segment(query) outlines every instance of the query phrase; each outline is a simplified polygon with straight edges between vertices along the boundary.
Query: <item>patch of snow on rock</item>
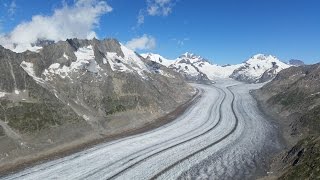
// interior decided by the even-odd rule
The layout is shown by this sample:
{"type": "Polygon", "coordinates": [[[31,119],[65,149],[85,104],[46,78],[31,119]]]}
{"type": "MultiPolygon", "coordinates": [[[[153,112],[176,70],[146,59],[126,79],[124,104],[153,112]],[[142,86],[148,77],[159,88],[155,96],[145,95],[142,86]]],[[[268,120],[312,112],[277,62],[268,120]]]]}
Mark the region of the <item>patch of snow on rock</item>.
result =
{"type": "Polygon", "coordinates": [[[33,63],[29,62],[27,62],[23,61],[20,65],[27,73],[30,76],[37,82],[39,83],[43,83],[44,81],[40,78],[35,75],[34,67],[32,66],[34,66],[33,63]]]}
{"type": "Polygon", "coordinates": [[[69,58],[64,52],[63,57],[66,58],[68,61],[69,58]]]}
{"type": "Polygon", "coordinates": [[[3,92],[0,92],[0,98],[5,96],[7,93],[3,92]]]}
{"type": "MultiPolygon", "coordinates": [[[[76,61],[71,63],[69,67],[65,65],[61,67],[60,63],[55,63],[49,66],[49,68],[44,71],[44,74],[47,79],[51,79],[51,74],[56,74],[63,78],[63,79],[70,76],[67,75],[71,72],[73,72],[81,70],[86,70],[93,73],[99,73],[100,67],[95,60],[95,56],[94,53],[93,48],[90,44],[89,46],[80,48],[75,52],[75,56],[78,57],[76,61]]],[[[63,56],[67,59],[69,59],[69,58],[64,52],[63,56]]]]}
{"type": "Polygon", "coordinates": [[[86,69],[91,72],[93,72],[89,70],[93,70],[94,71],[98,68],[92,66],[97,66],[96,61],[95,63],[95,58],[93,48],[90,44],[89,46],[80,48],[75,52],[76,58],[77,56],[77,60],[76,62],[72,62],[70,68],[72,70],[77,69],[81,69],[85,68],[86,65],[91,66],[90,69],[86,69]]]}
{"type": "Polygon", "coordinates": [[[150,72],[144,63],[138,55],[133,51],[129,49],[121,44],[121,49],[124,55],[124,59],[123,57],[124,63],[125,63],[132,66],[132,68],[136,71],[141,75],[143,75],[143,71],[150,72]]]}
{"type": "Polygon", "coordinates": [[[127,72],[131,72],[131,70],[123,63],[121,63],[125,60],[121,57],[119,57],[118,58],[117,53],[109,52],[107,54],[107,60],[110,65],[110,66],[113,72],[114,71],[127,72]]]}

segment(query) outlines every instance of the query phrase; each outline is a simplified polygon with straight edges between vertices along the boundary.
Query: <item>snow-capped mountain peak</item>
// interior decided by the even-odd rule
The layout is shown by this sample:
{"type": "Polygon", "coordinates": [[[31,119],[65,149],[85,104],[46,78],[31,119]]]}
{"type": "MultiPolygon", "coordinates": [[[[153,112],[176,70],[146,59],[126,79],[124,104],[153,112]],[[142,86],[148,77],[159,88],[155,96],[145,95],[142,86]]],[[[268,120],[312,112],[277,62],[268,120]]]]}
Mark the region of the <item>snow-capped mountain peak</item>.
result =
{"type": "Polygon", "coordinates": [[[250,62],[257,61],[280,61],[278,58],[272,55],[258,54],[255,55],[245,62],[249,62],[248,63],[250,62]]]}
{"type": "Polygon", "coordinates": [[[194,54],[194,53],[187,52],[178,57],[176,61],[178,62],[182,61],[180,62],[196,63],[200,63],[205,62],[210,63],[209,61],[202,57],[194,54]]]}
{"type": "Polygon", "coordinates": [[[251,83],[256,82],[263,82],[271,79],[280,71],[289,67],[291,66],[281,61],[276,57],[271,55],[259,54],[256,55],[252,56],[251,58],[244,62],[244,65],[237,69],[232,73],[231,77],[237,80],[249,82],[251,83]]]}
{"type": "Polygon", "coordinates": [[[179,57],[181,58],[192,58],[192,59],[196,58],[200,58],[200,56],[196,56],[194,53],[186,52],[179,57]]]}
{"type": "Polygon", "coordinates": [[[276,57],[271,55],[270,55],[259,54],[255,55],[251,58],[244,62],[247,63],[245,64],[252,66],[250,67],[255,67],[259,69],[264,69],[262,68],[268,69],[276,65],[285,68],[289,66],[289,65],[281,61],[276,57]]]}
{"type": "Polygon", "coordinates": [[[195,79],[198,81],[203,81],[214,80],[218,78],[228,78],[232,73],[235,69],[239,67],[239,65],[233,65],[224,67],[212,63],[208,60],[192,53],[187,52],[179,57],[170,67],[181,73],[188,79],[194,80],[195,79]]]}
{"type": "Polygon", "coordinates": [[[222,66],[215,64],[210,61],[193,53],[187,52],[178,57],[176,60],[169,60],[165,58],[158,54],[146,53],[148,54],[142,54],[143,57],[150,60],[166,66],[182,74],[187,80],[198,81],[203,81],[214,80],[218,78],[228,78],[230,77],[240,81],[253,82],[263,82],[272,79],[277,73],[283,69],[290,67],[291,66],[281,61],[276,57],[272,55],[258,54],[254,55],[243,63],[234,65],[222,66]]]}

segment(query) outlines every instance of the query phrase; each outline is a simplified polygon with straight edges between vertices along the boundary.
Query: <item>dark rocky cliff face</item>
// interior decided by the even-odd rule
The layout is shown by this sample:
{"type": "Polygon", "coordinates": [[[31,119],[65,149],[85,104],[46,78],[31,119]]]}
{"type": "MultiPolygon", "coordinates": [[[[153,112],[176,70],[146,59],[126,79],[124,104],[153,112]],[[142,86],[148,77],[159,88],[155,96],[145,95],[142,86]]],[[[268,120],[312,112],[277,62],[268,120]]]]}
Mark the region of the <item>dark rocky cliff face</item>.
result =
{"type": "Polygon", "coordinates": [[[0,86],[1,92],[6,93],[6,96],[0,98],[0,120],[5,121],[11,127],[23,133],[29,132],[33,132],[56,125],[60,125],[66,122],[79,121],[83,121],[83,118],[79,117],[71,108],[64,104],[55,97],[53,93],[49,90],[36,83],[33,78],[28,75],[20,65],[23,60],[30,59],[36,55],[30,52],[19,54],[10,51],[0,47],[0,67],[1,71],[0,86]]]}
{"type": "Polygon", "coordinates": [[[26,74],[20,66],[21,62],[25,59],[24,58],[22,54],[17,54],[7,50],[1,46],[0,47],[0,59],[1,57],[0,66],[1,70],[0,73],[1,77],[0,82],[0,86],[1,90],[3,90],[7,92],[12,92],[16,89],[25,89],[24,76],[26,74]]]}
{"type": "Polygon", "coordinates": [[[275,119],[279,119],[279,124],[282,125],[284,137],[288,142],[289,149],[277,160],[277,165],[279,169],[285,168],[286,170],[281,179],[313,179],[320,176],[318,159],[320,158],[319,152],[320,140],[319,142],[320,128],[320,64],[306,66],[292,67],[284,70],[279,73],[274,80],[267,84],[262,88],[254,93],[257,98],[265,109],[274,115],[275,119]]]}
{"type": "Polygon", "coordinates": [[[17,145],[1,149],[0,156],[6,159],[8,153],[16,152],[16,148],[24,148],[21,144],[25,144],[32,149],[42,147],[46,144],[51,147],[68,141],[75,140],[90,134],[102,134],[128,128],[135,128],[171,111],[176,107],[190,99],[195,91],[183,79],[181,75],[159,64],[144,59],[118,42],[114,39],[107,39],[100,41],[95,39],[89,40],[70,39],[55,43],[48,43],[38,52],[26,52],[17,54],[0,46],[0,123],[0,135],[0,143],[4,144],[13,141],[17,145]],[[8,130],[17,133],[17,138],[8,135],[8,130]]]}

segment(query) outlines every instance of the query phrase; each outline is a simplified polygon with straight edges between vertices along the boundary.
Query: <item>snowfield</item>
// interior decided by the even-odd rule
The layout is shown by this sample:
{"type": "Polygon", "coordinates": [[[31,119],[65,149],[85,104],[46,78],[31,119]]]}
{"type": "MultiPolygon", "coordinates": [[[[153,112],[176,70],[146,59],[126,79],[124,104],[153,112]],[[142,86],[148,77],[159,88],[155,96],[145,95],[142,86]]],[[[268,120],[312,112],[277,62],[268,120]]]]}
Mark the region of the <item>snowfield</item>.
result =
{"type": "Polygon", "coordinates": [[[118,140],[98,145],[90,149],[59,159],[35,166],[17,173],[1,178],[6,180],[17,179],[33,180],[38,179],[138,179],[192,179],[198,178],[213,179],[242,179],[252,178],[255,173],[265,173],[263,165],[265,155],[279,148],[277,137],[273,126],[262,114],[258,109],[255,101],[249,93],[250,89],[258,88],[263,85],[250,84],[244,84],[231,80],[222,79],[213,85],[206,85],[192,84],[201,92],[201,98],[176,120],[166,125],[148,132],[118,140]]]}

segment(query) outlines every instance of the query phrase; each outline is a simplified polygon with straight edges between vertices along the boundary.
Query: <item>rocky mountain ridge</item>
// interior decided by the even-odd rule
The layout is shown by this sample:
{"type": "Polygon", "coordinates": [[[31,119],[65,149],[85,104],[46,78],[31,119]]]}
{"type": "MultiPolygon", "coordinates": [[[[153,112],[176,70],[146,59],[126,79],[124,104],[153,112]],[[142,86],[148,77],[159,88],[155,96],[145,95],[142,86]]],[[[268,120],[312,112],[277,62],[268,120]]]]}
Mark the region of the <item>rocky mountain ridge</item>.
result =
{"type": "Polygon", "coordinates": [[[270,82],[254,93],[255,96],[258,100],[266,113],[272,115],[276,119],[282,130],[282,134],[287,143],[288,148],[277,157],[272,165],[272,171],[277,172],[280,179],[316,179],[320,174],[319,168],[320,148],[320,95],[320,64],[313,65],[308,65],[291,67],[282,71],[270,82]]]}
{"type": "Polygon", "coordinates": [[[289,59],[289,64],[295,66],[302,66],[306,64],[301,60],[295,59],[291,59],[290,61],[289,59]]]}

